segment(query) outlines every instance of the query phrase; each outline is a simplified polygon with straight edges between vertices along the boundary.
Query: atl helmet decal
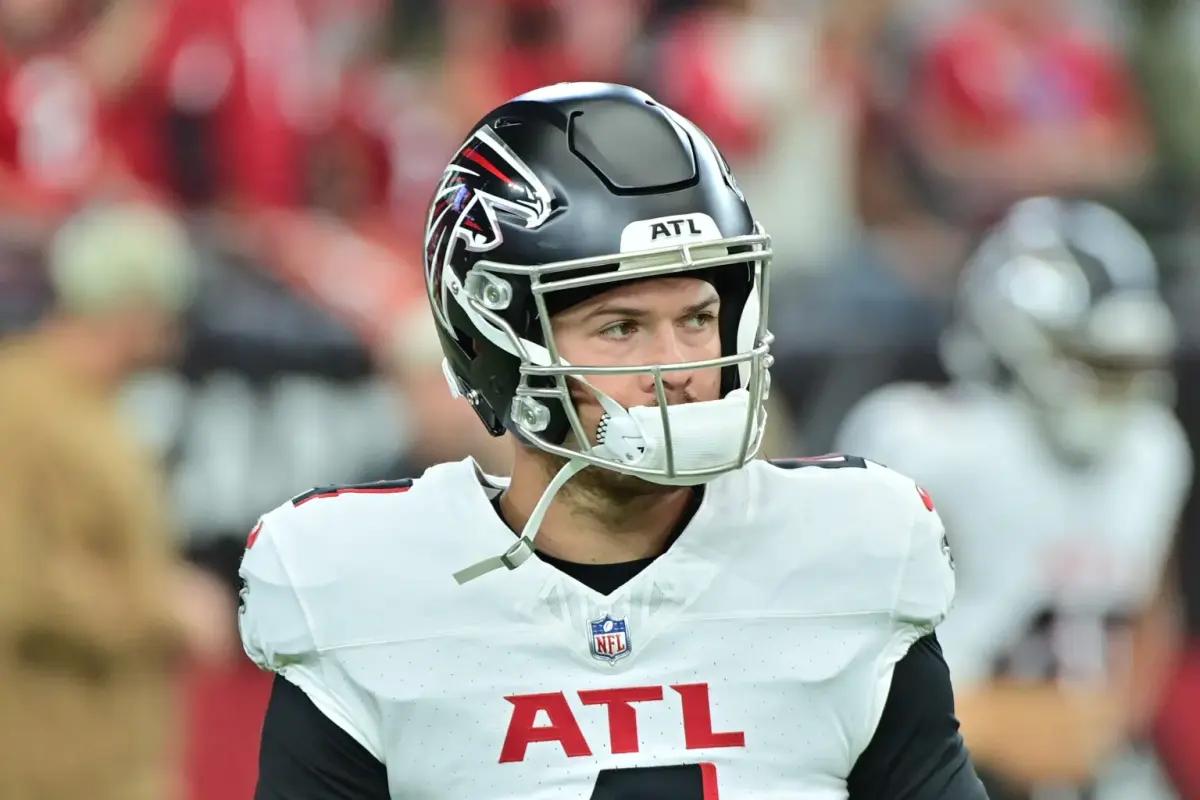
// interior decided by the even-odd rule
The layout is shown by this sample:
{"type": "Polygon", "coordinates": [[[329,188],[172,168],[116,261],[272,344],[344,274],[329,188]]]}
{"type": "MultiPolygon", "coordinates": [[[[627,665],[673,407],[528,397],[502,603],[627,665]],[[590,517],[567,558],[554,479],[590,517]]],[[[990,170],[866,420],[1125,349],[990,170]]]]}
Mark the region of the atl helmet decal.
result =
{"type": "Polygon", "coordinates": [[[504,238],[496,217],[497,210],[523,220],[525,228],[537,228],[550,214],[551,194],[543,183],[486,124],[472,134],[449,163],[437,188],[427,222],[424,241],[426,268],[426,284],[434,314],[442,326],[452,332],[447,313],[447,288],[443,278],[459,242],[471,252],[485,252],[500,245],[504,238]]]}

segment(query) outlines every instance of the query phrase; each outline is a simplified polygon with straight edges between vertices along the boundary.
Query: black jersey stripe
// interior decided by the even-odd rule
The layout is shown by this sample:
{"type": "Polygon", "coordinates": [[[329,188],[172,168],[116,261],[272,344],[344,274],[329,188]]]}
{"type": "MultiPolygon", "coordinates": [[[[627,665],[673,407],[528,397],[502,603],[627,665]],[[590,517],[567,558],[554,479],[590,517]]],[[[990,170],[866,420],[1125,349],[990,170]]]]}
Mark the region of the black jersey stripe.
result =
{"type": "Polygon", "coordinates": [[[413,479],[406,479],[385,480],[363,483],[323,486],[314,488],[292,498],[292,506],[297,507],[313,499],[338,496],[342,494],[357,493],[377,494],[398,493],[406,491],[412,487],[413,479]]]}
{"type": "Polygon", "coordinates": [[[815,467],[827,469],[850,468],[867,468],[867,459],[858,456],[833,453],[818,456],[778,459],[774,459],[769,462],[773,465],[785,469],[796,469],[806,467],[815,467]]]}

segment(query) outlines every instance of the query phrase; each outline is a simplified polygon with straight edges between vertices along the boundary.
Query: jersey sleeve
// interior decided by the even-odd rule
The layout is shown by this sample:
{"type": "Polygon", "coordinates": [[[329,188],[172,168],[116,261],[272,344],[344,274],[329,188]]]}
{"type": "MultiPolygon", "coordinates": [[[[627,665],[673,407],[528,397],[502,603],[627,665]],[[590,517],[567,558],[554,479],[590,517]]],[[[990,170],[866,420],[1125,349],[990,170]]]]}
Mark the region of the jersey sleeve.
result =
{"type": "Polygon", "coordinates": [[[891,694],[898,664],[906,658],[919,640],[930,635],[946,616],[954,599],[955,583],[953,566],[941,521],[930,495],[908,477],[869,462],[869,468],[883,471],[880,478],[889,493],[888,512],[896,521],[892,552],[894,559],[890,603],[890,630],[876,662],[876,690],[869,704],[862,737],[855,739],[859,748],[865,747],[878,730],[891,694]]]}
{"type": "Polygon", "coordinates": [[[949,610],[955,594],[955,579],[952,556],[943,524],[929,493],[909,480],[913,513],[907,549],[898,580],[894,611],[896,619],[900,622],[910,624],[926,633],[930,631],[944,619],[949,610]]]}
{"type": "Polygon", "coordinates": [[[239,630],[244,650],[249,658],[263,669],[279,672],[291,664],[299,664],[312,659],[316,650],[308,621],[280,551],[281,540],[287,535],[287,517],[278,510],[261,519],[251,532],[239,572],[242,584],[239,614],[239,630]]]}
{"type": "Polygon", "coordinates": [[[378,760],[384,761],[377,708],[373,700],[343,667],[329,641],[318,640],[313,631],[330,629],[328,619],[322,625],[313,620],[321,611],[313,606],[312,595],[320,595],[328,606],[341,609],[345,604],[332,602],[345,582],[329,571],[328,559],[323,559],[317,541],[323,532],[300,519],[297,509],[288,504],[266,515],[252,532],[239,572],[242,582],[239,630],[245,654],[260,667],[276,673],[304,692],[316,708],[378,760]]]}
{"type": "Polygon", "coordinates": [[[895,604],[896,618],[920,624],[943,623],[938,631],[957,684],[977,680],[984,674],[997,630],[997,620],[1012,614],[1005,592],[993,585],[1001,574],[987,566],[996,558],[994,542],[972,535],[979,526],[963,525],[975,511],[969,500],[981,485],[984,473],[976,459],[974,446],[962,446],[971,440],[972,426],[962,425],[952,404],[937,392],[918,384],[897,384],[881,388],[864,398],[847,416],[838,435],[838,446],[853,448],[930,488],[944,511],[949,533],[944,533],[941,513],[916,513],[895,604]],[[955,585],[955,557],[960,557],[962,582],[955,585]],[[953,595],[953,610],[939,609],[947,595],[953,595]]]}
{"type": "Polygon", "coordinates": [[[949,674],[935,635],[929,634],[918,640],[895,666],[881,719],[869,744],[856,761],[846,781],[850,800],[889,798],[896,800],[986,800],[986,793],[976,774],[959,729],[949,674]]]}
{"type": "Polygon", "coordinates": [[[390,797],[385,766],[316,707],[306,693],[285,678],[276,676],[263,725],[259,759],[259,774],[254,800],[386,800],[390,797]]]}
{"type": "Polygon", "coordinates": [[[909,533],[901,558],[902,564],[894,602],[895,618],[929,631],[945,617],[955,591],[954,574],[944,527],[930,494],[912,479],[930,473],[922,465],[936,439],[929,428],[930,420],[937,419],[937,396],[925,387],[913,384],[898,384],[880,389],[865,398],[849,412],[839,431],[836,444],[840,452],[853,452],[870,460],[873,470],[886,465],[885,476],[894,494],[893,499],[898,524],[909,533]]]}

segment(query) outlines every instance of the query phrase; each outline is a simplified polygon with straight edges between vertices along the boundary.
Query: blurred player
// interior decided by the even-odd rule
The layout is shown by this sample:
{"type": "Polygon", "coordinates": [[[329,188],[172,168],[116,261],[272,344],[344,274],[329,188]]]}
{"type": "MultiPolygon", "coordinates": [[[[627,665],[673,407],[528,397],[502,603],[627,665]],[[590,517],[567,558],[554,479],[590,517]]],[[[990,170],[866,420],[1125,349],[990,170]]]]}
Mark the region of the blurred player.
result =
{"type": "Polygon", "coordinates": [[[1147,644],[1133,648],[1134,634],[1155,631],[1154,602],[1178,515],[1190,484],[1191,458],[1183,431],[1166,403],[1172,393],[1168,368],[1175,340],[1173,321],[1157,290],[1157,270],[1148,246],[1125,220],[1098,204],[1037,198],[1019,202],[984,242],[963,273],[956,323],[945,340],[944,362],[956,381],[943,390],[915,384],[888,386],[865,399],[847,417],[838,443],[910,474],[937,495],[956,559],[961,589],[942,631],[947,658],[957,679],[964,732],[981,767],[991,768],[991,798],[1090,796],[1084,788],[1150,711],[1157,635],[1142,636],[1147,644]]]}
{"type": "Polygon", "coordinates": [[[241,572],[245,583],[241,630],[250,657],[279,674],[264,725],[257,798],[716,798],[781,797],[975,800],[984,796],[957,731],[949,676],[932,632],[951,602],[953,576],[938,515],[909,479],[853,456],[775,465],[755,459],[765,423],[770,337],[764,321],[771,249],[724,161],[700,129],[636,90],[609,84],[560,84],[521,96],[483,117],[451,162],[436,190],[426,229],[426,282],[452,392],[468,400],[491,433],[515,437],[511,479],[485,476],[471,460],[434,466],[418,479],[312,490],[266,515],[251,535],[241,572]]]}

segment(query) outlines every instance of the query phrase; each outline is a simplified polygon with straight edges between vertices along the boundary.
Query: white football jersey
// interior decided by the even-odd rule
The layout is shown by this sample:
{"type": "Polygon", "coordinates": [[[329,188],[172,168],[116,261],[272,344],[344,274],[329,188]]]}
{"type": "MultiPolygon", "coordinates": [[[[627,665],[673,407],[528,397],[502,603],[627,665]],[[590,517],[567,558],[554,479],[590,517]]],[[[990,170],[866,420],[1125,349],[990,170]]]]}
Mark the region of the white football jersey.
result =
{"type": "Polygon", "coordinates": [[[936,498],[956,560],[959,583],[955,605],[938,634],[957,686],[999,674],[1030,679],[1101,679],[1125,653],[1126,620],[1149,602],[1162,575],[1177,520],[1191,483],[1191,456],[1184,431],[1168,409],[1150,402],[1139,408],[1122,431],[1114,431],[1105,456],[1084,470],[1064,465],[1049,448],[1029,405],[1012,395],[979,385],[936,390],[922,385],[897,384],[868,395],[847,417],[837,443],[912,476],[936,498]]]}
{"type": "Polygon", "coordinates": [[[947,611],[955,585],[940,521],[908,478],[861,459],[836,459],[823,467],[786,469],[760,461],[710,482],[695,516],[667,552],[609,596],[597,593],[540,559],[458,586],[451,573],[509,547],[515,538],[489,502],[501,488],[467,461],[433,467],[408,489],[311,493],[264,516],[240,569],[245,585],[240,624],[244,647],[253,660],[300,686],[321,711],[385,764],[394,798],[589,799],[599,778],[636,787],[640,768],[695,764],[706,786],[701,797],[830,800],[847,797],[846,777],[874,733],[888,694],[893,666],[947,611]]]}

